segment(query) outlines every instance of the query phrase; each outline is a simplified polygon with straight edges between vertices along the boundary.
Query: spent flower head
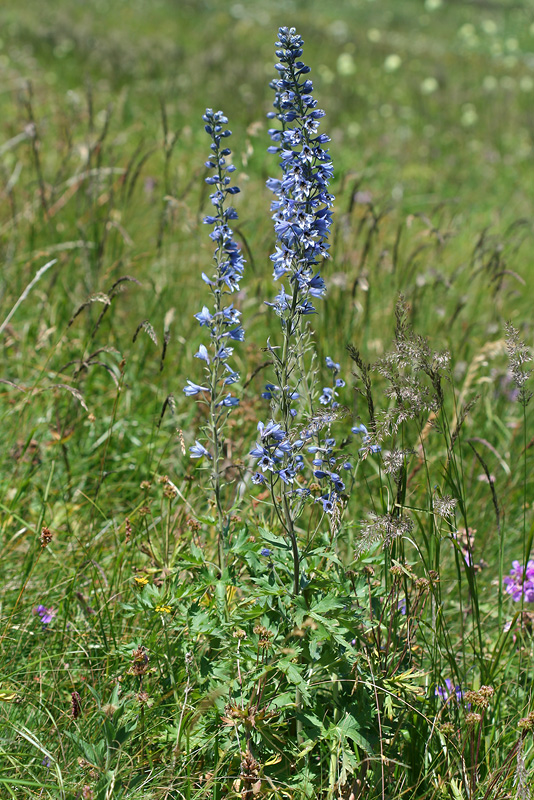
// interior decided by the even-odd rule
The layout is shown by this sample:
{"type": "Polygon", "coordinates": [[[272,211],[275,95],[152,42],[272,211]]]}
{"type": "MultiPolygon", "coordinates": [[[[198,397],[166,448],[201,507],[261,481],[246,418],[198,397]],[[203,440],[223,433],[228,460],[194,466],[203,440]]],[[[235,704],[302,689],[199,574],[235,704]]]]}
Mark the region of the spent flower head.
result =
{"type": "Polygon", "coordinates": [[[509,322],[505,325],[506,333],[506,344],[509,360],[512,378],[518,390],[518,400],[526,407],[532,397],[532,392],[526,389],[526,384],[533,370],[523,366],[532,360],[532,356],[530,350],[519,337],[519,331],[509,322]]]}

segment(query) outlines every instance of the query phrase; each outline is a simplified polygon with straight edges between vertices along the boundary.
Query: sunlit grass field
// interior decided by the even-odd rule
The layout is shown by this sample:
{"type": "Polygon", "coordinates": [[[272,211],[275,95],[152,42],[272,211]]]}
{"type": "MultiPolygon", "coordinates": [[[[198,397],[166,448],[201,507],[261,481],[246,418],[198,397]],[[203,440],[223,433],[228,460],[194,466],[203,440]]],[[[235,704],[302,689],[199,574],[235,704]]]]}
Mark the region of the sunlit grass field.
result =
{"type": "Polygon", "coordinates": [[[533,543],[532,420],[527,386],[518,392],[533,344],[534,80],[534,5],[531,1],[315,0],[170,0],[6,2],[0,6],[0,411],[0,523],[3,571],[0,613],[0,798],[266,798],[487,800],[528,797],[534,784],[532,667],[534,618],[526,592],[515,603],[502,580],[516,560],[526,567],[533,543]],[[275,294],[270,256],[275,244],[266,179],[279,176],[279,158],[267,153],[278,26],[295,26],[302,36],[334,168],[334,221],[324,276],[329,291],[310,321],[309,375],[316,374],[316,401],[329,377],[325,357],[340,363],[344,413],[333,428],[354,468],[338,526],[321,517],[317,503],[301,518],[302,592],[292,597],[286,546],[269,497],[249,482],[257,422],[269,419],[267,342],[280,336],[278,321],[266,302],[275,294]],[[236,300],[247,337],[233,349],[242,403],[228,418],[224,465],[229,526],[224,565],[218,562],[215,510],[206,464],[188,457],[206,422],[206,408],[184,395],[186,380],[202,383],[202,364],[195,356],[204,333],[193,316],[210,300],[200,274],[213,268],[213,245],[202,219],[210,211],[204,110],[222,108],[229,119],[239,218],[232,227],[248,264],[236,300]],[[368,455],[350,427],[393,412],[395,380],[385,367],[409,349],[413,363],[398,367],[427,394],[437,389],[428,354],[450,352],[438,409],[408,419],[368,455]],[[366,537],[374,519],[403,510],[412,527],[392,542],[366,537]],[[388,469],[388,453],[403,450],[401,472],[388,469]]]}

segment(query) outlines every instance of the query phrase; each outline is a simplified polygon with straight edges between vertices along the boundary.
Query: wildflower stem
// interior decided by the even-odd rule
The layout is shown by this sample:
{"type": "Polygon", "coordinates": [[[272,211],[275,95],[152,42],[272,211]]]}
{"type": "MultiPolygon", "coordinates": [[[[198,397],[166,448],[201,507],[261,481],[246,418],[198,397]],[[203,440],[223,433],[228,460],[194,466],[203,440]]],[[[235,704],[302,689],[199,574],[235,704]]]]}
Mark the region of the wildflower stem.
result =
{"type": "Polygon", "coordinates": [[[294,596],[298,596],[300,589],[300,558],[298,546],[298,541],[296,536],[290,507],[284,484],[283,489],[283,504],[286,527],[290,540],[292,550],[293,562],[293,592],[294,596]]]}

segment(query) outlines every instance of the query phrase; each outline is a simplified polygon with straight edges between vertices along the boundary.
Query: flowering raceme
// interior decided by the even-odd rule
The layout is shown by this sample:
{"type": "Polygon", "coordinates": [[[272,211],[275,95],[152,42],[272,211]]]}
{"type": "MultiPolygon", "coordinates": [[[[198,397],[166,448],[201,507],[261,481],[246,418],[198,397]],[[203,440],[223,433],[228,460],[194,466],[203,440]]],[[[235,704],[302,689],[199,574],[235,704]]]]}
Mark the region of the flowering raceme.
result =
{"type": "MultiPolygon", "coordinates": [[[[336,466],[338,460],[334,455],[335,441],[328,432],[323,440],[318,435],[323,428],[328,429],[338,415],[338,390],[346,384],[338,377],[339,367],[330,357],[326,357],[326,367],[333,372],[333,385],[323,388],[319,401],[325,410],[314,411],[311,405],[311,391],[303,361],[307,347],[302,319],[315,312],[314,301],[325,294],[326,286],[319,270],[323,260],[328,254],[328,235],[332,220],[331,206],[334,198],[328,191],[328,184],[333,174],[332,161],[323,146],[330,138],[317,130],[324,114],[312,96],[313,86],[308,76],[310,69],[301,60],[303,40],[292,28],[280,28],[276,52],[279,62],[275,67],[280,76],[270,84],[275,91],[274,111],[267,115],[281,124],[281,128],[272,128],[269,132],[274,144],[267,150],[280,156],[282,179],[268,179],[267,185],[276,196],[271,207],[277,241],[272,257],[274,280],[288,279],[289,291],[282,285],[273,302],[268,302],[280,319],[283,341],[280,355],[269,345],[277,382],[267,384],[263,397],[270,400],[274,420],[258,425],[260,439],[250,454],[256,457],[259,470],[252,478],[254,484],[269,482],[272,489],[279,481],[282,487],[286,531],[292,539],[293,521],[299,513],[299,503],[311,493],[296,476],[304,467],[304,451],[312,458],[315,486],[319,480],[323,492],[315,501],[321,502],[325,513],[332,513],[345,486],[336,466]],[[295,431],[297,412],[295,405],[304,398],[308,401],[307,417],[295,431]],[[297,506],[290,505],[296,499],[297,506]]],[[[343,467],[350,470],[350,464],[345,461],[343,467]]]]}
{"type": "Polygon", "coordinates": [[[214,258],[215,270],[211,277],[202,272],[202,278],[211,291],[213,302],[211,309],[204,305],[195,316],[201,328],[207,328],[210,336],[209,347],[201,343],[194,357],[204,362],[205,379],[202,385],[189,380],[183,390],[186,396],[204,395],[209,411],[206,431],[210,449],[198,439],[189,449],[192,458],[207,458],[212,461],[211,480],[215,496],[219,526],[219,553],[221,564],[223,560],[223,541],[227,525],[221,497],[222,488],[220,466],[223,438],[223,428],[230,410],[239,403],[239,399],[227,389],[241,377],[229,363],[234,349],[231,343],[244,341],[244,330],[240,323],[241,312],[231,303],[226,304],[226,297],[238,290],[245,263],[239,248],[233,237],[229,222],[238,218],[235,209],[227,204],[229,196],[239,193],[238,186],[232,186],[230,176],[236,168],[226,161],[231,152],[222,142],[232,134],[226,127],[228,120],[222,111],[214,111],[208,108],[203,116],[206,132],[211,138],[211,153],[204,165],[214,172],[205,180],[213,189],[210,198],[215,213],[204,217],[204,223],[212,227],[210,237],[215,244],[214,258]]]}
{"type": "Polygon", "coordinates": [[[322,146],[330,140],[327,135],[318,133],[319,122],[325,112],[316,108],[317,102],[312,98],[313,84],[306,76],[311,71],[300,59],[303,41],[293,28],[280,28],[276,54],[281,61],[275,65],[280,77],[271,83],[276,92],[274,104],[276,111],[267,115],[281,122],[282,127],[270,129],[269,134],[275,144],[269,148],[269,152],[279,154],[283,177],[279,179],[271,179],[266,183],[276,196],[271,205],[277,241],[275,251],[271,258],[274,264],[273,276],[277,281],[288,275],[291,293],[287,295],[283,287],[272,305],[284,324],[292,328],[302,316],[314,313],[315,309],[310,299],[322,297],[327,289],[318,269],[320,261],[328,255],[328,234],[331,224],[333,196],[328,193],[328,184],[333,175],[333,168],[328,152],[322,146]]]}
{"type": "MultiPolygon", "coordinates": [[[[211,278],[202,272],[202,278],[213,294],[213,312],[206,305],[195,316],[201,327],[205,326],[209,329],[211,340],[211,351],[202,343],[195,356],[206,363],[207,386],[202,386],[189,380],[183,391],[188,397],[208,392],[216,429],[219,425],[223,412],[218,412],[214,409],[229,408],[238,404],[239,400],[230,393],[223,396],[224,388],[239,380],[239,374],[227,363],[234,349],[227,342],[244,340],[244,331],[240,324],[241,313],[232,305],[224,306],[224,296],[239,289],[239,282],[243,274],[244,261],[228,224],[229,220],[237,220],[237,214],[233,206],[226,206],[227,197],[239,192],[238,187],[229,185],[231,181],[230,175],[236,168],[225,160],[231,153],[230,149],[221,147],[222,140],[230,136],[231,132],[223,127],[229,122],[221,111],[214,112],[208,108],[203,116],[206,131],[212,139],[210,157],[205,163],[208,168],[216,171],[205,180],[215,191],[209,196],[217,214],[205,216],[204,223],[214,227],[209,237],[216,243],[214,258],[216,268],[215,273],[211,278]]],[[[207,454],[202,446],[198,448],[198,442],[190,449],[192,457],[200,457],[207,454]]]]}
{"type": "Polygon", "coordinates": [[[316,107],[308,67],[301,61],[303,41],[293,28],[281,27],[276,45],[278,78],[270,84],[275,91],[274,111],[267,115],[281,125],[268,131],[274,144],[267,150],[278,155],[282,174],[280,179],[270,178],[266,183],[275,196],[270,206],[277,240],[271,259],[274,266],[273,275],[274,281],[284,281],[273,300],[267,302],[280,320],[282,344],[275,347],[268,341],[275,381],[266,385],[263,395],[271,403],[271,420],[258,423],[258,440],[251,453],[257,460],[257,471],[252,478],[252,483],[268,485],[278,518],[290,543],[293,559],[293,594],[298,594],[304,578],[300,573],[301,561],[295,525],[307,499],[313,499],[330,518],[333,529],[338,525],[341,496],[346,487],[339,471],[352,469],[350,462],[336,454],[336,442],[330,433],[330,426],[344,411],[338,403],[338,390],[346,384],[338,376],[340,366],[328,356],[325,364],[332,373],[332,385],[324,387],[318,399],[321,408],[315,409],[315,374],[310,333],[305,323],[308,316],[317,312],[314,303],[326,293],[326,286],[320,272],[323,261],[328,255],[328,236],[332,221],[332,196],[327,189],[334,172],[328,152],[324,147],[330,138],[318,130],[324,112],[316,107]],[[309,459],[313,473],[309,486],[302,473],[309,459]]]}

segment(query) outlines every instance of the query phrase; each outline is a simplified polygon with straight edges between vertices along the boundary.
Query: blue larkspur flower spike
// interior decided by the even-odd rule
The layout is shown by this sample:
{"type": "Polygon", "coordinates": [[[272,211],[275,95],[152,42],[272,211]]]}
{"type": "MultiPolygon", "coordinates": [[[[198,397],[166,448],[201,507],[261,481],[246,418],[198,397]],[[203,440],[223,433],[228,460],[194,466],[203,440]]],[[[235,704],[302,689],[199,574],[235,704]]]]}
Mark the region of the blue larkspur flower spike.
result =
{"type": "Polygon", "coordinates": [[[205,392],[209,393],[212,409],[228,409],[238,404],[239,400],[230,394],[223,396],[222,389],[238,380],[239,376],[227,362],[233,351],[227,341],[244,341],[244,331],[239,323],[241,314],[232,304],[225,305],[225,296],[238,290],[245,263],[228,222],[238,218],[234,208],[227,204],[228,197],[239,193],[238,187],[232,185],[230,176],[236,169],[228,160],[232,152],[222,144],[232,133],[225,127],[229,119],[220,111],[215,112],[208,108],[203,116],[206,131],[211,138],[211,153],[204,165],[213,172],[205,180],[214,189],[209,197],[216,213],[204,217],[204,223],[213,227],[210,237],[215,244],[215,273],[210,277],[202,272],[202,278],[209,287],[213,297],[213,309],[204,305],[200,311],[194,315],[200,326],[208,328],[211,341],[209,350],[204,343],[200,345],[195,357],[206,363],[207,386],[201,386],[189,380],[183,392],[190,396],[205,392]]]}
{"type": "Polygon", "coordinates": [[[271,83],[276,92],[274,104],[276,111],[268,115],[281,123],[281,128],[272,128],[269,132],[274,145],[269,148],[269,152],[279,154],[283,179],[271,179],[266,183],[276,196],[271,206],[277,239],[275,251],[271,257],[274,264],[273,277],[277,280],[289,275],[293,296],[281,292],[273,306],[282,319],[311,313],[315,310],[309,298],[322,297],[327,288],[318,270],[323,259],[328,256],[328,235],[332,220],[331,206],[334,198],[328,191],[329,182],[333,175],[332,161],[323,146],[330,139],[327,135],[318,133],[319,121],[324,115],[312,96],[313,84],[307,76],[310,70],[301,60],[303,40],[292,28],[279,28],[279,39],[276,43],[279,63],[275,65],[280,76],[271,83]]]}
{"type": "Polygon", "coordinates": [[[323,495],[320,499],[324,512],[337,520],[337,511],[345,485],[336,469],[338,459],[334,454],[335,440],[319,436],[339,416],[337,395],[344,382],[336,377],[340,367],[329,358],[328,367],[334,370],[333,387],[326,387],[319,401],[327,408],[318,412],[314,407],[315,389],[311,336],[306,317],[316,313],[314,303],[326,293],[326,285],[320,272],[323,261],[328,255],[328,236],[331,225],[333,197],[327,189],[333,174],[332,164],[325,146],[330,137],[318,131],[324,112],[318,109],[309,75],[311,69],[301,61],[303,41],[293,28],[281,27],[278,33],[276,56],[279,60],[275,66],[278,76],[270,85],[275,90],[274,111],[267,116],[280,124],[268,130],[273,143],[268,152],[278,155],[282,178],[270,178],[266,184],[275,196],[271,208],[276,238],[275,250],[271,257],[274,279],[281,282],[272,301],[268,301],[280,321],[282,343],[274,347],[267,341],[276,380],[266,385],[262,396],[271,402],[271,420],[258,425],[258,439],[250,454],[257,459],[253,483],[267,483],[291,550],[293,565],[293,594],[298,595],[301,587],[301,557],[295,524],[307,501],[314,499],[302,473],[307,464],[310,447],[318,454],[313,483],[322,480],[323,495]]]}
{"type": "Polygon", "coordinates": [[[240,322],[241,312],[227,301],[228,297],[239,289],[245,263],[229,223],[237,218],[237,213],[229,202],[230,198],[239,192],[238,186],[233,185],[231,176],[235,169],[228,158],[232,153],[225,143],[232,132],[226,128],[228,120],[222,111],[214,111],[208,108],[203,116],[206,132],[211,139],[211,152],[205,164],[210,172],[205,182],[213,189],[210,198],[214,210],[202,220],[212,228],[209,236],[214,244],[214,269],[211,275],[202,272],[202,278],[212,295],[212,307],[205,305],[194,315],[201,328],[207,329],[210,339],[207,344],[200,344],[194,357],[204,362],[205,377],[201,385],[189,380],[183,390],[187,396],[201,395],[209,407],[208,420],[205,429],[210,449],[197,440],[190,448],[191,458],[208,458],[211,462],[211,482],[215,496],[218,518],[219,540],[219,559],[222,566],[224,556],[223,539],[228,525],[223,508],[221,471],[220,466],[224,439],[223,428],[229,413],[239,402],[239,398],[227,391],[229,386],[239,381],[239,374],[229,363],[233,353],[233,342],[243,342],[245,334],[240,322]]]}

